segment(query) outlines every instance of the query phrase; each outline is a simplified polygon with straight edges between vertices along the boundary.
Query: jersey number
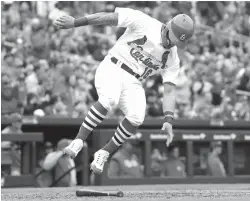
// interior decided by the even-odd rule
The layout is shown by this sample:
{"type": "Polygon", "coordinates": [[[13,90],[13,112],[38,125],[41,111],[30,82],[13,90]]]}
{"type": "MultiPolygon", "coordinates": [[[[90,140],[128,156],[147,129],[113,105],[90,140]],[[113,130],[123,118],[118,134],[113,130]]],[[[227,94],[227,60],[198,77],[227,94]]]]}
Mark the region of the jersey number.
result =
{"type": "Polygon", "coordinates": [[[154,71],[151,69],[149,69],[149,67],[146,67],[142,75],[140,76],[144,79],[146,78],[154,71]]]}

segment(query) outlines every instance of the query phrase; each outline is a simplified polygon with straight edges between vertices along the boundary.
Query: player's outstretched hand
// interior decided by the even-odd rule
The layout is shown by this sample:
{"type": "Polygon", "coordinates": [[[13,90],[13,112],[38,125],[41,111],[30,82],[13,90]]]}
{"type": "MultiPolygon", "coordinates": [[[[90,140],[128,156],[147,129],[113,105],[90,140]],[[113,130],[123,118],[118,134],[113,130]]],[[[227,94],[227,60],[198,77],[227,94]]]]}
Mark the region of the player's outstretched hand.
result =
{"type": "Polygon", "coordinates": [[[167,122],[166,121],[163,125],[162,130],[163,133],[167,135],[167,138],[166,145],[169,146],[173,140],[174,135],[173,133],[172,124],[171,124],[167,122]]]}
{"type": "Polygon", "coordinates": [[[60,17],[54,21],[53,25],[54,23],[54,27],[55,26],[60,29],[69,29],[74,27],[74,22],[75,18],[71,16],[62,16],[60,17]]]}

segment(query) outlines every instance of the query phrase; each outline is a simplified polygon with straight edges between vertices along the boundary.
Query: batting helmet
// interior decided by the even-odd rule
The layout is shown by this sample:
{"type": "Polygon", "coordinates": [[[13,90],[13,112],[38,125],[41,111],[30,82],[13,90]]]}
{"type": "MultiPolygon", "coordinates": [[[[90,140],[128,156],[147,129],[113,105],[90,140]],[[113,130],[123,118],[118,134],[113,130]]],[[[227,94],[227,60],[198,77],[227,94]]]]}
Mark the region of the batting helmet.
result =
{"type": "Polygon", "coordinates": [[[169,31],[169,39],[172,41],[170,42],[174,44],[178,47],[183,49],[185,47],[187,40],[191,38],[194,32],[194,23],[193,21],[188,15],[184,14],[180,14],[176,16],[167,23],[167,27],[169,31]]]}

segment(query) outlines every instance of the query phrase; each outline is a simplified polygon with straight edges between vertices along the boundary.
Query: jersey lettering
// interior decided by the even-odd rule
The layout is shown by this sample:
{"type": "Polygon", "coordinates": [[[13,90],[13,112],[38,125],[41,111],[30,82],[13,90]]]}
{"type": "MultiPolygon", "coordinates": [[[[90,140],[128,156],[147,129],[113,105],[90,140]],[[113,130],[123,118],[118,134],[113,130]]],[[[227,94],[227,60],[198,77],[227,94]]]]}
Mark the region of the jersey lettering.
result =
{"type": "Polygon", "coordinates": [[[130,54],[137,62],[140,61],[146,66],[150,68],[153,68],[155,70],[159,69],[159,65],[155,64],[152,63],[152,59],[150,58],[145,58],[145,56],[138,50],[134,48],[132,48],[130,52],[130,54]]]}
{"type": "Polygon", "coordinates": [[[145,34],[144,37],[128,42],[127,43],[128,45],[132,47],[130,51],[130,55],[134,58],[136,62],[140,62],[146,66],[146,67],[142,75],[140,76],[144,79],[150,76],[153,72],[153,70],[157,71],[159,68],[163,69],[167,66],[166,65],[170,51],[170,50],[165,51],[162,55],[161,61],[157,60],[159,62],[156,64],[154,63],[154,59],[151,58],[154,56],[150,56],[150,54],[144,51],[142,46],[147,42],[147,38],[145,34]]]}
{"type": "MultiPolygon", "coordinates": [[[[147,41],[147,36],[146,38],[145,34],[143,38],[140,38],[130,42],[127,42],[128,45],[133,47],[132,48],[130,51],[130,55],[138,62],[139,61],[145,65],[146,66],[155,70],[158,70],[160,66],[159,64],[154,64],[152,58],[148,57],[146,57],[148,56],[143,54],[143,48],[140,46],[138,45],[144,45],[147,41]],[[136,46],[137,45],[139,46],[136,46]]],[[[145,51],[144,53],[146,53],[145,51]]]]}

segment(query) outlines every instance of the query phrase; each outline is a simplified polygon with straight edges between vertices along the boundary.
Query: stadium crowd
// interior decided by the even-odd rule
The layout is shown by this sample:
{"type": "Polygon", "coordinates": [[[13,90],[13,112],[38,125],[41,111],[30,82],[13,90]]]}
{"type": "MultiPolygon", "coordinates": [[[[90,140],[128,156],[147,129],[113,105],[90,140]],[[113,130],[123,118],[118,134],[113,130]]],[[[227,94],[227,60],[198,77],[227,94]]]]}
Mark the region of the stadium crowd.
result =
{"type": "MultiPolygon", "coordinates": [[[[183,12],[193,16],[196,22],[197,31],[184,52],[180,51],[181,71],[177,86],[177,100],[176,118],[199,119],[219,118],[225,120],[250,120],[250,16],[250,2],[244,2],[124,2],[68,2],[21,2],[7,3],[1,2],[2,10],[1,18],[2,34],[1,48],[2,70],[2,115],[18,111],[26,115],[51,115],[77,117],[85,115],[91,105],[98,98],[94,86],[94,76],[95,70],[119,36],[119,31],[114,27],[85,27],[69,30],[58,31],[52,24],[53,20],[57,17],[64,14],[70,14],[76,17],[100,11],[113,11],[116,6],[124,6],[138,9],[164,22],[179,13],[183,12]]],[[[148,105],[147,116],[153,117],[162,116],[162,101],[163,89],[160,76],[150,78],[144,82],[148,105]]],[[[116,111],[109,116],[115,117],[120,115],[120,111],[116,111]]]]}

